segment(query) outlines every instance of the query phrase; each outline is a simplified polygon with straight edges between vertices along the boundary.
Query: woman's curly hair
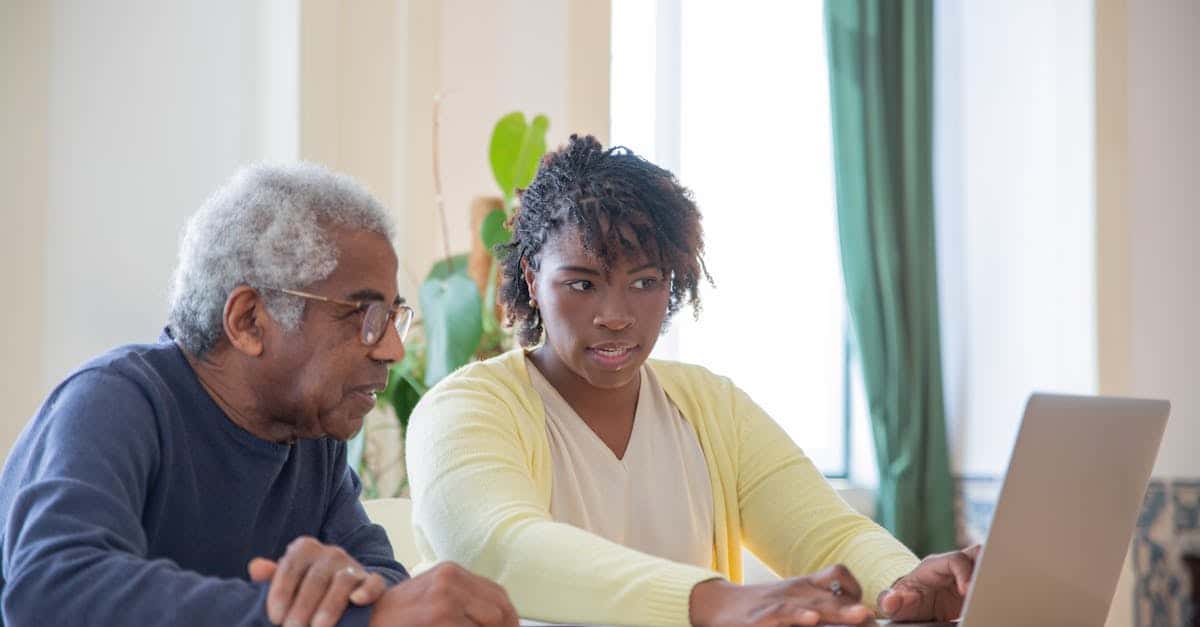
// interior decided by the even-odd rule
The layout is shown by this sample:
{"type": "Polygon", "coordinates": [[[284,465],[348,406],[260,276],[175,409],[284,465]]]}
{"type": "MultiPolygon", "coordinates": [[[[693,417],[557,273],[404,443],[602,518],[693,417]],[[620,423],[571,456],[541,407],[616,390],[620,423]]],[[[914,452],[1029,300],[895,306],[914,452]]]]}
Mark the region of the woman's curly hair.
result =
{"type": "Polygon", "coordinates": [[[530,305],[530,294],[523,275],[522,261],[537,272],[543,246],[570,227],[577,230],[586,248],[600,260],[605,270],[611,269],[620,255],[642,255],[662,268],[670,289],[667,319],[687,303],[698,316],[700,309],[699,283],[702,277],[711,282],[703,258],[703,243],[700,214],[688,189],[679,184],[673,174],[621,147],[605,150],[594,137],[572,135],[566,145],[546,155],[529,187],[520,194],[520,208],[512,220],[513,240],[497,247],[502,273],[498,299],[504,307],[506,322],[517,329],[519,343],[526,346],[540,342],[544,328],[537,310],[530,305]]]}

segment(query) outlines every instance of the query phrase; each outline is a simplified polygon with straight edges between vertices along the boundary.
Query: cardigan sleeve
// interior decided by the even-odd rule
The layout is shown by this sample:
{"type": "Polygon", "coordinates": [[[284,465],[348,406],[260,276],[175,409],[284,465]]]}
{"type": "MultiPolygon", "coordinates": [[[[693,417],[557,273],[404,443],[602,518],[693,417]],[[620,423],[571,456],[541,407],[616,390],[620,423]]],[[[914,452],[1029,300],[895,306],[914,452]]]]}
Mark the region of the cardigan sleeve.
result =
{"type": "Polygon", "coordinates": [[[839,562],[849,568],[862,586],[864,603],[873,608],[879,594],[899,578],[914,569],[919,561],[906,547],[873,521],[855,511],[841,498],[811,461],[775,421],[741,390],[730,384],[738,433],[738,501],[741,512],[743,537],[746,546],[778,574],[787,577],[809,574],[839,562]]]}
{"type": "Polygon", "coordinates": [[[522,617],[557,622],[651,625],[687,624],[691,588],[697,583],[720,577],[716,572],[651,556],[622,546],[568,524],[553,522],[548,509],[549,477],[533,472],[539,455],[549,456],[548,446],[518,394],[496,377],[478,376],[487,365],[462,370],[426,394],[413,413],[407,441],[408,465],[414,501],[414,526],[424,561],[452,560],[503,585],[522,617]]]}

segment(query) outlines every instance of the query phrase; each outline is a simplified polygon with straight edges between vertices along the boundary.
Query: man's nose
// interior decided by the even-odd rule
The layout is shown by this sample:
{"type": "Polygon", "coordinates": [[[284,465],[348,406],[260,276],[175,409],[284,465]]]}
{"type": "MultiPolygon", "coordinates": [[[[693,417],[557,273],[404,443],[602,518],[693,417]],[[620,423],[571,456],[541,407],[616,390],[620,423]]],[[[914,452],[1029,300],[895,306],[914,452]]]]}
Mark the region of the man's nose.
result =
{"type": "Polygon", "coordinates": [[[400,361],[405,356],[405,348],[398,331],[394,324],[388,323],[385,328],[383,336],[380,340],[372,349],[370,353],[371,358],[379,361],[383,361],[390,364],[400,361]]]}

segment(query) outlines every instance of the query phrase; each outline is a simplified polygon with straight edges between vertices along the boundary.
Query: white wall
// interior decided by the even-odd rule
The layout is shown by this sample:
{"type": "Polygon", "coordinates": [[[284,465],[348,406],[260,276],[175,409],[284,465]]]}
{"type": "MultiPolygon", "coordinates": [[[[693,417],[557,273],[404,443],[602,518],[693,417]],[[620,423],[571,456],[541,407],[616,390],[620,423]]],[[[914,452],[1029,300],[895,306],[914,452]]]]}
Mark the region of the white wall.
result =
{"type": "MultiPolygon", "coordinates": [[[[1191,62],[1200,52],[1200,7],[1186,0],[1166,0],[1151,3],[1120,0],[1097,0],[1098,265],[1101,386],[1104,393],[1168,398],[1172,403],[1172,413],[1154,471],[1159,478],[1200,477],[1200,367],[1195,356],[1200,355],[1200,258],[1194,243],[1200,231],[1197,203],[1200,185],[1195,175],[1200,169],[1200,81],[1191,62]]],[[[1108,625],[1133,625],[1135,581],[1131,562],[1125,565],[1108,625]]]]}
{"type": "MultiPolygon", "coordinates": [[[[943,320],[946,325],[947,387],[959,471],[991,475],[1002,472],[1019,416],[1017,405],[1029,389],[1049,387],[1073,391],[1168,398],[1173,402],[1172,417],[1154,470],[1157,477],[1200,477],[1200,328],[1200,255],[1195,242],[1200,233],[1200,77],[1193,64],[1200,55],[1200,6],[1188,0],[1143,1],[1107,0],[1042,3],[938,3],[939,121],[945,125],[938,139],[939,209],[951,211],[939,217],[943,320]]],[[[1126,563],[1107,625],[1131,625],[1134,588],[1131,563],[1126,563]]]]}
{"type": "Polygon", "coordinates": [[[8,293],[0,313],[0,398],[6,399],[0,410],[0,455],[6,454],[8,443],[15,439],[26,419],[34,410],[42,397],[42,338],[44,330],[45,262],[43,253],[46,237],[46,143],[49,96],[50,4],[34,0],[0,3],[0,147],[0,254],[0,282],[8,293]]]}
{"type": "Polygon", "coordinates": [[[43,385],[58,380],[83,359],[120,343],[154,340],[165,318],[167,286],[182,222],[240,164],[256,157],[251,134],[257,111],[249,72],[253,72],[255,17],[241,1],[227,0],[195,6],[151,1],[125,3],[120,11],[107,4],[64,2],[53,3],[49,116],[45,318],[43,385]]]}
{"type": "Polygon", "coordinates": [[[1079,0],[1055,3],[939,3],[939,74],[938,203],[944,325],[948,336],[947,381],[960,471],[968,473],[1002,473],[1025,394],[1034,388],[1164,397],[1173,402],[1172,417],[1155,470],[1157,477],[1200,476],[1200,327],[1200,253],[1195,243],[1200,226],[1200,76],[1191,65],[1200,52],[1200,5],[1184,0],[1143,3],[1106,0],[1097,3],[1079,0]],[[1092,30],[1102,15],[1104,44],[1094,46],[1092,30]]]}
{"type": "Polygon", "coordinates": [[[601,3],[562,2],[558,0],[512,0],[480,3],[474,0],[444,0],[441,4],[440,35],[440,89],[444,95],[440,131],[444,202],[452,223],[451,250],[465,252],[471,245],[467,211],[472,196],[500,194],[488,163],[488,145],[494,123],[504,114],[518,110],[529,116],[544,112],[551,121],[547,142],[550,149],[564,142],[573,131],[607,136],[607,53],[609,25],[601,3]],[[568,37],[573,32],[593,38],[587,48],[570,45],[568,37]],[[589,48],[600,48],[599,64],[589,48]]]}
{"type": "Polygon", "coordinates": [[[475,195],[498,195],[500,191],[493,178],[488,161],[488,145],[494,122],[509,111],[522,110],[529,116],[542,112],[550,118],[549,145],[561,143],[567,136],[567,94],[565,88],[567,69],[567,3],[551,0],[479,3],[473,0],[445,0],[442,5],[441,42],[441,88],[444,93],[441,128],[444,199],[451,219],[463,227],[452,234],[451,250],[467,251],[472,243],[466,227],[470,200],[475,195]],[[488,63],[481,63],[480,54],[486,55],[488,63]],[[458,164],[448,169],[445,164],[458,164]]]}
{"type": "Polygon", "coordinates": [[[3,157],[0,263],[12,305],[0,310],[4,332],[0,379],[6,403],[0,414],[0,455],[6,450],[50,388],[79,363],[118,344],[154,340],[165,319],[168,282],[183,221],[244,162],[314,159],[357,177],[396,210],[400,228],[401,286],[410,294],[443,248],[433,208],[431,108],[435,92],[449,90],[442,122],[442,164],[453,250],[469,247],[467,206],[472,195],[496,193],[485,156],[492,123],[513,108],[551,115],[551,144],[564,140],[571,128],[607,136],[609,2],[563,3],[552,0],[511,0],[483,3],[450,0],[344,3],[331,0],[198,1],[161,3],[150,0],[19,2],[0,3],[0,51],[3,157]]]}
{"type": "MultiPolygon", "coordinates": [[[[1096,176],[1097,348],[1099,393],[1110,395],[1127,395],[1131,393],[1131,311],[1129,211],[1128,206],[1129,142],[1128,125],[1128,10],[1125,0],[1100,0],[1095,7],[1096,176]]],[[[1133,624],[1136,586],[1132,551],[1128,551],[1106,621],[1106,627],[1125,627],[1133,624]]]]}
{"type": "Polygon", "coordinates": [[[3,282],[21,296],[2,312],[5,332],[2,373],[6,404],[0,416],[0,453],[5,451],[51,386],[85,359],[117,344],[154,340],[165,318],[167,280],[174,262],[177,237],[184,218],[241,163],[263,154],[264,136],[255,132],[261,95],[256,86],[260,16],[249,5],[234,1],[185,4],[144,1],[101,4],[61,1],[4,3],[0,34],[6,48],[3,57],[4,133],[3,282]]]}
{"type": "Polygon", "coordinates": [[[1155,469],[1156,476],[1200,478],[1200,244],[1200,75],[1194,63],[1200,58],[1200,4],[1189,0],[1164,0],[1153,2],[1129,2],[1128,114],[1129,150],[1129,215],[1131,298],[1132,393],[1170,399],[1172,414],[1155,469]]]}
{"type": "Polygon", "coordinates": [[[413,295],[429,268],[448,249],[454,253],[467,251],[475,234],[470,231],[468,208],[472,197],[500,194],[491,174],[487,150],[493,125],[501,116],[517,109],[529,116],[544,112],[551,121],[547,142],[552,149],[574,132],[593,133],[606,142],[608,121],[609,1],[564,3],[556,0],[506,0],[480,3],[468,0],[414,0],[401,4],[398,21],[396,78],[398,121],[394,132],[393,179],[395,205],[400,208],[402,274],[400,287],[413,295]],[[450,240],[444,239],[436,211],[433,171],[433,102],[442,94],[438,140],[442,190],[450,240]]]}
{"type": "Polygon", "coordinates": [[[967,475],[1003,474],[1027,396],[1036,389],[1093,394],[1096,388],[1093,155],[1092,6],[1088,0],[1065,0],[1053,3],[1023,0],[1003,3],[940,2],[937,9],[938,82],[937,197],[948,410],[956,470],[967,475]]]}

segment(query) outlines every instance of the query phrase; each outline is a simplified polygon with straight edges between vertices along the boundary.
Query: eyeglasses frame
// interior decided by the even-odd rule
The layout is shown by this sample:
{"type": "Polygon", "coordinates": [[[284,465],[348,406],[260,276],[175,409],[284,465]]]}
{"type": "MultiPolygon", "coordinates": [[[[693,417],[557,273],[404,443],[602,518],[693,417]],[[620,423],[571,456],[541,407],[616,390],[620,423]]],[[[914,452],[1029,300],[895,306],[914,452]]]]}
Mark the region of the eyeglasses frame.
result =
{"type": "Polygon", "coordinates": [[[388,325],[395,327],[399,335],[401,342],[404,342],[415,318],[415,310],[401,299],[400,302],[388,308],[388,314],[383,331],[374,342],[368,342],[366,338],[366,309],[373,305],[383,305],[383,301],[375,300],[360,300],[354,301],[332,298],[297,290],[283,288],[267,287],[267,289],[298,297],[345,306],[364,311],[363,327],[360,331],[360,340],[364,345],[369,347],[378,345],[386,334],[386,330],[388,325]],[[403,325],[399,326],[393,322],[400,322],[400,313],[404,313],[403,325]]]}

